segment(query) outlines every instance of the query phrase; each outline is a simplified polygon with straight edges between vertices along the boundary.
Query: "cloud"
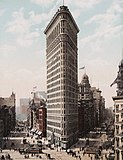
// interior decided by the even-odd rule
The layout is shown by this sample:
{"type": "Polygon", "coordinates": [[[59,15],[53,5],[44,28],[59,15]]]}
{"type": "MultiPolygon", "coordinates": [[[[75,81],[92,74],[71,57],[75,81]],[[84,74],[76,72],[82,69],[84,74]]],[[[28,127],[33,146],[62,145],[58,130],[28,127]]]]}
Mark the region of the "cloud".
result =
{"type": "Polygon", "coordinates": [[[5,55],[6,56],[9,54],[11,54],[15,52],[16,51],[16,47],[12,45],[4,44],[2,45],[0,45],[0,53],[5,55]]]}
{"type": "Polygon", "coordinates": [[[30,19],[30,23],[33,25],[41,24],[41,22],[46,21],[49,17],[50,16],[46,13],[39,14],[35,14],[35,12],[34,11],[30,11],[29,13],[30,19]]]}
{"type": "MultiPolygon", "coordinates": [[[[110,7],[110,8],[107,9],[105,13],[93,16],[93,17],[88,20],[84,23],[85,26],[90,25],[93,23],[98,24],[95,26],[97,26],[93,34],[89,35],[88,36],[81,39],[80,42],[83,46],[90,44],[91,47],[92,45],[92,48],[96,49],[96,48],[100,48],[101,50],[101,45],[104,41],[105,39],[110,38],[117,38],[121,36],[123,36],[123,31],[122,14],[122,9],[121,1],[114,1],[110,7]],[[95,48],[93,47],[95,46],[95,48]]],[[[123,5],[123,0],[122,3],[123,5]]]]}
{"type": "Polygon", "coordinates": [[[81,10],[79,9],[77,9],[72,12],[74,16],[75,19],[79,17],[81,14],[81,10]]]}
{"type": "MultiPolygon", "coordinates": [[[[46,23],[47,26],[47,23],[55,13],[57,9],[58,1],[49,12],[49,14],[45,13],[37,14],[33,11],[31,11],[27,13],[25,12],[24,8],[20,8],[20,10],[12,13],[12,20],[10,20],[6,26],[6,32],[10,33],[16,36],[16,40],[17,44],[18,44],[23,47],[29,47],[33,44],[39,40],[40,34],[40,32],[42,28],[40,30],[39,28],[41,25],[41,23],[46,23]]],[[[45,26],[46,25],[42,25],[44,26],[42,33],[43,33],[45,26]]]]}
{"type": "Polygon", "coordinates": [[[82,10],[86,10],[92,8],[96,5],[102,1],[103,0],[74,0],[76,1],[71,0],[67,0],[66,2],[65,0],[65,5],[66,5],[70,6],[72,3],[72,6],[75,6],[80,9],[81,7],[82,10]]]}
{"type": "Polygon", "coordinates": [[[82,0],[75,0],[74,2],[76,6],[80,7],[82,9],[89,9],[93,7],[102,1],[100,0],[87,0],[89,1],[85,0],[81,1],[82,0]]]}
{"type": "Polygon", "coordinates": [[[2,16],[5,12],[7,10],[3,9],[0,9],[0,16],[2,16]]]}
{"type": "Polygon", "coordinates": [[[37,32],[30,32],[30,33],[23,35],[17,38],[17,42],[20,46],[27,47],[31,46],[33,43],[34,42],[36,42],[40,36],[41,35],[37,32]]]}
{"type": "Polygon", "coordinates": [[[13,18],[13,20],[8,23],[7,26],[6,31],[12,33],[17,34],[15,33],[20,34],[24,34],[29,31],[31,25],[29,21],[29,20],[24,18],[24,9],[22,8],[17,12],[13,12],[12,16],[13,18]]]}
{"type": "Polygon", "coordinates": [[[37,25],[37,21],[41,19],[37,18],[40,16],[34,16],[34,15],[33,13],[33,17],[31,13],[28,14],[29,17],[25,18],[24,9],[22,8],[17,12],[13,12],[12,17],[14,18],[7,24],[6,28],[6,32],[8,32],[12,34],[16,35],[16,41],[20,46],[27,47],[31,46],[31,45],[37,41],[40,36],[38,28],[37,30],[33,29],[34,28],[32,27],[37,25]]]}
{"type": "Polygon", "coordinates": [[[39,5],[48,5],[54,2],[54,0],[31,0],[31,2],[36,4],[39,5]]]}

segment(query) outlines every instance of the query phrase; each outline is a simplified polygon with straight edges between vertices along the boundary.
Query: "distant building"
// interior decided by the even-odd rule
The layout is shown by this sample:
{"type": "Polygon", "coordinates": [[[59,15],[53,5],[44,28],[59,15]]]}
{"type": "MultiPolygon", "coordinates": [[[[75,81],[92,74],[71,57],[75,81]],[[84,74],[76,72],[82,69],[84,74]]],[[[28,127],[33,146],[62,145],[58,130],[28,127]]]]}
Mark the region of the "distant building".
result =
{"type": "Polygon", "coordinates": [[[78,27],[72,15],[67,6],[60,6],[60,7],[47,26],[44,32],[46,35],[46,50],[47,72],[47,105],[48,103],[47,112],[47,134],[48,138],[53,138],[52,142],[56,145],[60,145],[63,148],[67,148],[77,142],[78,138],[78,104],[77,106],[78,100],[78,90],[77,86],[78,82],[78,56],[77,39],[77,35],[79,31],[78,27]]]}
{"type": "Polygon", "coordinates": [[[112,82],[111,86],[115,84],[116,82],[117,86],[117,96],[112,97],[114,102],[114,108],[115,124],[114,122],[115,128],[115,132],[114,134],[115,142],[114,146],[115,150],[115,160],[123,160],[123,59],[122,59],[119,65],[119,69],[117,77],[113,83],[112,82]]]}
{"type": "Polygon", "coordinates": [[[20,111],[22,118],[23,119],[27,119],[27,113],[29,106],[29,100],[31,99],[27,98],[21,98],[20,101],[20,111]]]}

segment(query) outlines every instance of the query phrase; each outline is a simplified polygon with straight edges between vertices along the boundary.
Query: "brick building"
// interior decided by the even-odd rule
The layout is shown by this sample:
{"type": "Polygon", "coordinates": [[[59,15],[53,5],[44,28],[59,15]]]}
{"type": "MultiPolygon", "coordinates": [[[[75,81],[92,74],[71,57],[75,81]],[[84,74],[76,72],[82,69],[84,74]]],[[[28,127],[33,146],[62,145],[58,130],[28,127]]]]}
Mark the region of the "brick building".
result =
{"type": "Polygon", "coordinates": [[[47,114],[46,103],[46,99],[42,97],[44,96],[40,96],[39,92],[35,93],[35,91],[32,99],[31,99],[29,103],[28,114],[28,123],[31,129],[36,129],[38,134],[38,131],[42,133],[42,136],[46,137],[46,120],[47,114]]]}
{"type": "Polygon", "coordinates": [[[39,129],[42,133],[42,136],[45,137],[46,137],[46,124],[47,126],[46,121],[47,115],[46,110],[47,112],[46,107],[42,106],[39,108],[39,129]]]}

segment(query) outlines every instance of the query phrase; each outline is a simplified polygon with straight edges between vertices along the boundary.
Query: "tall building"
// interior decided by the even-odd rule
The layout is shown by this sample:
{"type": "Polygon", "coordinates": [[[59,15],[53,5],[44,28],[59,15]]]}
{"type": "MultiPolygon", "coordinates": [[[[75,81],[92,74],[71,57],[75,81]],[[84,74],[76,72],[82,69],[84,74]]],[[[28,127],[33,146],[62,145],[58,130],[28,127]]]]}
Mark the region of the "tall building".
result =
{"type": "Polygon", "coordinates": [[[115,131],[114,135],[115,141],[114,147],[115,145],[115,160],[122,160],[123,158],[123,59],[122,59],[119,65],[119,69],[117,77],[113,83],[112,82],[111,86],[116,83],[117,85],[117,96],[113,97],[112,96],[114,103],[114,109],[115,121],[114,126],[115,124],[115,131]]]}
{"type": "Polygon", "coordinates": [[[93,97],[94,101],[95,111],[94,115],[95,117],[95,121],[94,122],[96,127],[100,127],[101,123],[105,122],[104,121],[104,116],[105,112],[104,114],[105,110],[105,100],[103,96],[101,94],[102,91],[98,88],[98,90],[96,87],[92,87],[91,89],[93,93],[93,97]]]}
{"type": "Polygon", "coordinates": [[[88,78],[87,74],[84,74],[82,78],[82,80],[80,84],[79,85],[79,92],[78,97],[79,95],[78,101],[79,121],[79,136],[82,136],[86,134],[92,129],[94,128],[94,112],[93,93],[91,89],[91,86],[89,82],[89,76],[88,78]]]}
{"type": "Polygon", "coordinates": [[[85,73],[82,78],[81,82],[78,86],[79,93],[78,94],[78,108],[79,130],[79,136],[82,136],[86,134],[91,130],[92,130],[96,127],[99,127],[104,121],[105,104],[105,100],[101,94],[101,91],[95,87],[91,87],[90,83],[89,82],[89,78],[87,74],[85,73]]]}
{"type": "Polygon", "coordinates": [[[73,144],[77,141],[78,133],[78,109],[77,105],[78,101],[77,89],[78,79],[78,60],[77,35],[79,31],[78,27],[76,23],[67,6],[60,6],[60,7],[46,28],[44,32],[46,35],[46,51],[47,73],[47,101],[48,105],[47,110],[47,137],[53,137],[53,143],[62,147],[67,148],[73,144]]]}

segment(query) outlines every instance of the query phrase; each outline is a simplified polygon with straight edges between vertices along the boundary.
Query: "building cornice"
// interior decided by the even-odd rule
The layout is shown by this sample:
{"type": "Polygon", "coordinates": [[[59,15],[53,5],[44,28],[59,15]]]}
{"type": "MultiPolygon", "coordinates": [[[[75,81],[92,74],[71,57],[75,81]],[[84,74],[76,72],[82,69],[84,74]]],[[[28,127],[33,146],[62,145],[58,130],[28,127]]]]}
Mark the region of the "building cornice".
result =
{"type": "Polygon", "coordinates": [[[111,98],[114,100],[118,100],[123,99],[123,96],[115,96],[111,98]]]}
{"type": "Polygon", "coordinates": [[[55,14],[53,18],[52,18],[50,22],[47,26],[44,32],[44,34],[46,34],[48,30],[51,26],[58,16],[59,14],[66,13],[68,14],[73,22],[74,25],[77,30],[77,34],[79,31],[79,29],[74,19],[67,6],[60,6],[60,10],[59,8],[58,10],[55,14]]]}

